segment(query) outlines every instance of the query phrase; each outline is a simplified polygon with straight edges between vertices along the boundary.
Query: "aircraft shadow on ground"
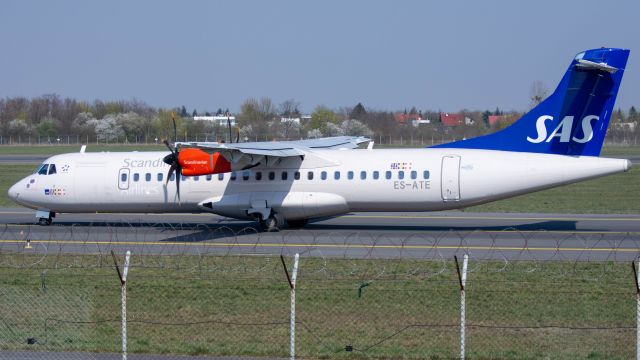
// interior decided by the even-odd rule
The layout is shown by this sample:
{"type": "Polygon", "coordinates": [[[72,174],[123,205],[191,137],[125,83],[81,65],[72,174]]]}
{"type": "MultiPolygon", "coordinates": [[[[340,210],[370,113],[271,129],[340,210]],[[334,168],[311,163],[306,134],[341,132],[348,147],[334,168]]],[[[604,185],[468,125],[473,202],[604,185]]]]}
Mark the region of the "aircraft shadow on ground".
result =
{"type": "MultiPolygon", "coordinates": [[[[167,223],[117,222],[56,222],[51,227],[76,228],[89,227],[120,230],[133,229],[138,232],[147,229],[161,236],[157,241],[170,242],[201,242],[219,239],[270,236],[295,236],[295,232],[300,232],[303,236],[310,233],[335,232],[344,234],[348,233],[387,232],[410,235],[411,233],[434,232],[444,233],[451,232],[471,233],[475,231],[493,232],[508,231],[521,231],[525,232],[534,231],[558,231],[573,232],[577,230],[577,221],[547,221],[508,226],[500,225],[472,226],[448,226],[392,225],[349,224],[343,225],[319,223],[311,223],[301,229],[284,229],[278,233],[261,233],[257,223],[248,221],[237,221],[232,220],[216,223],[167,223]]],[[[604,231],[599,229],[589,229],[593,231],[604,231]]]]}

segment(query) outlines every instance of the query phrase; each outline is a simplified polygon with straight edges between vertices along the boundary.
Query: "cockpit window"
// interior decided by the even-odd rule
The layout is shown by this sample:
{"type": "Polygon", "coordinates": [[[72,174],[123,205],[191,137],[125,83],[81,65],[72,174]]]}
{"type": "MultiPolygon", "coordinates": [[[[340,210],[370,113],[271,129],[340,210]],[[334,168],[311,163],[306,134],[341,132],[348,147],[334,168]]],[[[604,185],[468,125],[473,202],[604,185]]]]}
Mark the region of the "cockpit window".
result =
{"type": "Polygon", "coordinates": [[[47,171],[48,171],[49,164],[43,164],[36,170],[37,174],[42,175],[47,175],[47,171]]]}
{"type": "Polygon", "coordinates": [[[56,174],[57,170],[55,164],[45,164],[47,163],[40,165],[37,169],[35,173],[39,174],[40,175],[49,175],[56,174]]]}

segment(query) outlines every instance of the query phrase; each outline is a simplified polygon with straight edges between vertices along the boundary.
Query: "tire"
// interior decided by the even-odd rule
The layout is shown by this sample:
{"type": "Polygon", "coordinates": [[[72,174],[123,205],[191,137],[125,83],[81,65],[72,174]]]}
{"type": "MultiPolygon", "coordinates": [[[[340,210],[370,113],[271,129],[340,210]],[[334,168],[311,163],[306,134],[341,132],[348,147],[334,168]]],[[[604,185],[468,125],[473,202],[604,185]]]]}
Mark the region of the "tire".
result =
{"type": "Polygon", "coordinates": [[[51,225],[52,221],[52,219],[50,218],[39,218],[38,223],[39,225],[43,226],[47,226],[51,225]]]}
{"type": "Polygon", "coordinates": [[[278,225],[278,221],[274,215],[269,216],[266,220],[260,220],[260,225],[263,231],[270,232],[275,232],[279,231],[278,225]]]}

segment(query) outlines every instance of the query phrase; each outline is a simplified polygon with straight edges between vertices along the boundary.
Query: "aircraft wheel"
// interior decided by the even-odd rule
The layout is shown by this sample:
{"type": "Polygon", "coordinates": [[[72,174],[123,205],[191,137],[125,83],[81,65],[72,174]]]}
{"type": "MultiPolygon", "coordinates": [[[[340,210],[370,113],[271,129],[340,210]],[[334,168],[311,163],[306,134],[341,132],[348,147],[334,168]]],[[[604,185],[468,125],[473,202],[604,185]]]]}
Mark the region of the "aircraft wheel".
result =
{"type": "Polygon", "coordinates": [[[51,225],[52,221],[52,219],[50,218],[40,218],[39,217],[38,224],[42,226],[46,226],[51,225]]]}
{"type": "Polygon", "coordinates": [[[275,232],[279,231],[277,218],[272,213],[267,219],[263,220],[260,221],[260,224],[263,230],[269,232],[275,232]]]}
{"type": "Polygon", "coordinates": [[[296,220],[289,220],[287,221],[289,228],[294,229],[298,229],[302,228],[307,225],[308,221],[308,219],[300,219],[296,220]]]}

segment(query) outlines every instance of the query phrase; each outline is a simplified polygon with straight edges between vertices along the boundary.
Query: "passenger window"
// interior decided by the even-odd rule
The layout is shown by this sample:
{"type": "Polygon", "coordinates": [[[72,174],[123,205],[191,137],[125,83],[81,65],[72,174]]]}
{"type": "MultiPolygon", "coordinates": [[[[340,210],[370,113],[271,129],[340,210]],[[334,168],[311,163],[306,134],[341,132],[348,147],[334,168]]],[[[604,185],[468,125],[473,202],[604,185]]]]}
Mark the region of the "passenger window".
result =
{"type": "Polygon", "coordinates": [[[262,173],[263,172],[259,171],[255,173],[255,179],[256,181],[260,181],[262,178],[262,173]]]}
{"type": "Polygon", "coordinates": [[[171,174],[170,178],[169,176],[169,181],[174,181],[175,179],[175,174],[171,174]]]}
{"type": "Polygon", "coordinates": [[[400,179],[400,180],[404,179],[404,171],[399,171],[398,174],[398,179],[400,179]]]}
{"type": "Polygon", "coordinates": [[[373,179],[378,180],[379,178],[379,171],[374,171],[373,174],[373,179]]]}
{"type": "Polygon", "coordinates": [[[268,176],[269,180],[274,180],[275,178],[275,172],[271,171],[272,172],[269,172],[268,176]]]}
{"type": "Polygon", "coordinates": [[[199,181],[199,176],[194,176],[193,179],[195,181],[199,181]]]}
{"type": "Polygon", "coordinates": [[[334,178],[335,180],[339,180],[340,178],[340,171],[335,171],[334,174],[334,178]]]}
{"type": "Polygon", "coordinates": [[[354,172],[352,171],[348,171],[348,179],[351,180],[354,178],[354,172]]]}
{"type": "Polygon", "coordinates": [[[134,173],[133,176],[133,180],[134,182],[138,182],[139,180],[139,175],[138,173],[134,173]]]}
{"type": "Polygon", "coordinates": [[[308,180],[313,180],[314,176],[314,173],[311,171],[309,171],[308,174],[308,180]]]}
{"type": "Polygon", "coordinates": [[[322,171],[321,174],[321,178],[322,180],[326,180],[327,178],[327,173],[326,171],[322,171]]]}
{"type": "Polygon", "coordinates": [[[126,182],[127,180],[127,175],[126,173],[122,173],[121,176],[121,180],[122,182],[126,182]]]}
{"type": "Polygon", "coordinates": [[[245,181],[249,180],[250,174],[250,172],[248,171],[243,171],[242,176],[243,180],[245,181]]]}
{"type": "Polygon", "coordinates": [[[415,180],[416,178],[417,180],[417,171],[411,171],[411,179],[415,180]]]}
{"type": "Polygon", "coordinates": [[[361,171],[360,175],[360,179],[363,180],[365,180],[367,176],[366,175],[366,171],[361,171]]]}
{"type": "Polygon", "coordinates": [[[205,181],[210,181],[212,180],[212,176],[210,173],[209,175],[206,175],[205,179],[207,180],[205,181]]]}
{"type": "Polygon", "coordinates": [[[157,180],[160,182],[164,181],[163,180],[163,174],[161,173],[157,173],[157,180]]]}
{"type": "Polygon", "coordinates": [[[56,168],[55,164],[50,164],[49,169],[48,175],[49,173],[49,175],[54,174],[56,174],[56,168]]]}
{"type": "Polygon", "coordinates": [[[48,167],[50,165],[46,164],[44,164],[38,169],[37,173],[40,175],[47,175],[48,167]]]}
{"type": "Polygon", "coordinates": [[[423,173],[423,178],[425,179],[429,179],[430,174],[428,170],[425,170],[423,173]]]}
{"type": "Polygon", "coordinates": [[[145,181],[147,181],[147,182],[151,181],[151,173],[146,173],[145,176],[145,181]]]}
{"type": "Polygon", "coordinates": [[[233,181],[235,181],[237,177],[237,175],[235,171],[233,172],[231,172],[230,180],[233,181]]]}
{"type": "Polygon", "coordinates": [[[181,181],[185,181],[189,179],[185,176],[181,176],[181,181]]]}
{"type": "Polygon", "coordinates": [[[388,181],[389,180],[392,178],[392,174],[391,171],[386,171],[385,173],[385,177],[388,181]]]}
{"type": "Polygon", "coordinates": [[[220,181],[224,180],[224,173],[219,173],[218,176],[218,180],[220,181]]]}
{"type": "Polygon", "coordinates": [[[294,174],[294,178],[295,180],[299,180],[300,178],[300,173],[299,171],[295,171],[294,174]]]}
{"type": "Polygon", "coordinates": [[[281,174],[281,179],[283,180],[287,180],[288,176],[288,172],[284,171],[281,174]]]}

